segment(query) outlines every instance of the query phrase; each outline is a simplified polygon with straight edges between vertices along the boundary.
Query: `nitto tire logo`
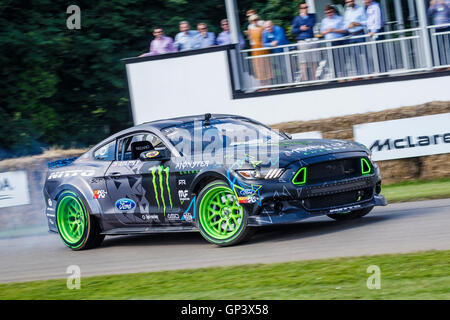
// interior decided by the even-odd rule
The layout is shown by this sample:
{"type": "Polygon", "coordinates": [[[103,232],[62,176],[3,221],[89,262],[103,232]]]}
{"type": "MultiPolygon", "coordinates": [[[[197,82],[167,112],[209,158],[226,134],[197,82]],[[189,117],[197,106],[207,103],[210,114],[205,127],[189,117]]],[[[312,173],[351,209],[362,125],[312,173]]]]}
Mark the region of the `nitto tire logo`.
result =
{"type": "Polygon", "coordinates": [[[443,134],[436,134],[428,136],[419,136],[414,138],[410,136],[403,138],[397,139],[389,138],[384,140],[377,140],[370,146],[370,150],[376,149],[376,151],[382,151],[385,149],[390,150],[420,147],[423,146],[436,145],[446,143],[450,143],[450,133],[443,134]]]}
{"type": "Polygon", "coordinates": [[[94,175],[96,171],[92,170],[69,170],[67,171],[63,171],[53,172],[49,175],[48,180],[55,179],[70,177],[80,176],[85,177],[89,177],[94,175]]]}
{"type": "Polygon", "coordinates": [[[130,199],[123,198],[118,200],[117,200],[115,204],[116,208],[121,211],[128,211],[133,209],[134,207],[135,209],[136,204],[134,201],[130,199]]]}

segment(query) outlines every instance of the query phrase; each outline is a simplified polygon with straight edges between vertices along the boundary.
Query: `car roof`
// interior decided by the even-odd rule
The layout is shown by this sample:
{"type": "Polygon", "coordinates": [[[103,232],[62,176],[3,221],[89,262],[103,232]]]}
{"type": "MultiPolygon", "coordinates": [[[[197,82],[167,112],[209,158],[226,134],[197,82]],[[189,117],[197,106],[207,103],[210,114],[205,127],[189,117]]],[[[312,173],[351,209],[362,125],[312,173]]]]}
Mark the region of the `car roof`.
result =
{"type": "MultiPolygon", "coordinates": [[[[199,115],[195,115],[164,119],[147,122],[125,129],[112,135],[100,142],[89,150],[94,150],[108,142],[109,142],[118,138],[141,130],[146,131],[151,131],[159,135],[161,130],[167,127],[178,125],[188,122],[197,121],[201,121],[205,119],[205,114],[201,114],[199,115]]],[[[211,119],[231,118],[238,119],[244,119],[249,120],[253,122],[260,123],[252,119],[246,117],[228,114],[211,114],[211,119]]]]}
{"type": "MultiPolygon", "coordinates": [[[[205,120],[205,114],[201,114],[199,115],[195,115],[178,117],[152,121],[150,122],[146,122],[142,124],[135,126],[134,128],[142,127],[146,127],[150,126],[159,130],[168,127],[182,124],[188,122],[197,121],[201,121],[205,120]]],[[[248,119],[248,118],[240,116],[228,114],[210,114],[212,119],[228,118],[243,119],[248,119]]]]}

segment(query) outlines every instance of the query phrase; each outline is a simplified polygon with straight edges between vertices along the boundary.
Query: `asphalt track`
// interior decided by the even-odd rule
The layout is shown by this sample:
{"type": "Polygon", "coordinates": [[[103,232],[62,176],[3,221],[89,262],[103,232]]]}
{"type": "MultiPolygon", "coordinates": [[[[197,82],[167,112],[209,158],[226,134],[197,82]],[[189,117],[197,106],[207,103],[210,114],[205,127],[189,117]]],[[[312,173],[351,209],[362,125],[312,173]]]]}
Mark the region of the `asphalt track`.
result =
{"type": "Polygon", "coordinates": [[[334,221],[325,216],[306,220],[298,224],[265,228],[259,231],[249,243],[229,248],[220,248],[209,244],[197,233],[161,234],[134,236],[107,237],[100,248],[86,251],[74,252],[63,245],[56,234],[5,239],[0,239],[0,282],[23,281],[67,277],[66,270],[69,265],[78,265],[81,269],[81,276],[140,272],[257,263],[267,263],[335,257],[370,255],[386,253],[402,253],[433,249],[440,250],[450,249],[450,199],[403,203],[376,208],[367,216],[359,220],[340,222],[334,221]]]}

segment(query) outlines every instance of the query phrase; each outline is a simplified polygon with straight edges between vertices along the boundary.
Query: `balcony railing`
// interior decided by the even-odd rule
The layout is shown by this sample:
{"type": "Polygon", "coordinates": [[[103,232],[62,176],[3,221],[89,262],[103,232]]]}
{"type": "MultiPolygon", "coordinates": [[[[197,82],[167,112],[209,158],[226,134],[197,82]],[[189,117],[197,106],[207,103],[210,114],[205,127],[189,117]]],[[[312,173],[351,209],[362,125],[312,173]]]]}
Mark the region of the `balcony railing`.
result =
{"type": "MultiPolygon", "coordinates": [[[[405,74],[428,70],[424,46],[423,28],[413,28],[401,30],[379,33],[374,37],[367,35],[347,37],[331,40],[323,40],[313,39],[307,41],[270,48],[262,48],[245,50],[241,51],[243,74],[243,85],[246,92],[262,89],[315,84],[327,82],[391,75],[405,74]]],[[[435,26],[429,26],[430,38],[433,61],[433,68],[444,68],[450,66],[450,31],[444,31],[450,24],[435,26]]]]}

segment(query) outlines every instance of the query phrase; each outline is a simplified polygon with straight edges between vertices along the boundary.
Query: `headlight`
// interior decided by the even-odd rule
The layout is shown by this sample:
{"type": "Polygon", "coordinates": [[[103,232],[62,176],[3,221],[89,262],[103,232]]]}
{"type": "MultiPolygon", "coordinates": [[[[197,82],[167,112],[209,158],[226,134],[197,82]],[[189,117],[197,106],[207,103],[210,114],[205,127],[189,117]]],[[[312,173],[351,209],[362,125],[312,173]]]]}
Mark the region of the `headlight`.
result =
{"type": "Polygon", "coordinates": [[[240,176],[246,179],[252,180],[257,179],[276,179],[280,177],[283,173],[285,169],[279,168],[273,168],[275,169],[263,170],[252,169],[236,170],[236,171],[240,176]]]}

